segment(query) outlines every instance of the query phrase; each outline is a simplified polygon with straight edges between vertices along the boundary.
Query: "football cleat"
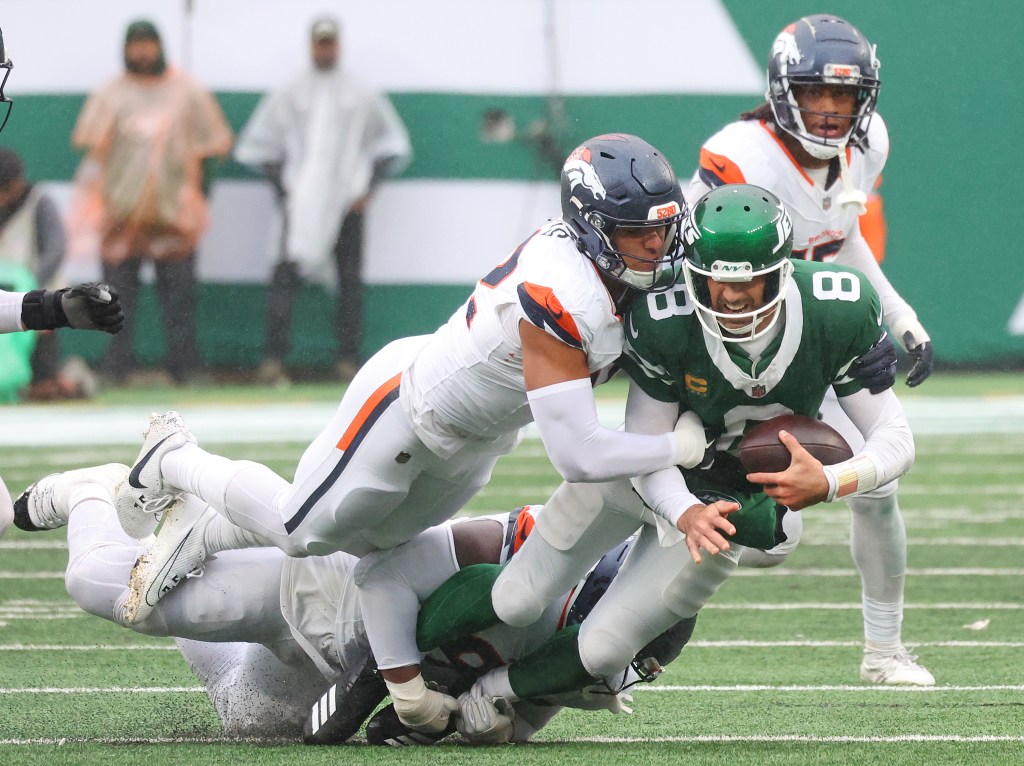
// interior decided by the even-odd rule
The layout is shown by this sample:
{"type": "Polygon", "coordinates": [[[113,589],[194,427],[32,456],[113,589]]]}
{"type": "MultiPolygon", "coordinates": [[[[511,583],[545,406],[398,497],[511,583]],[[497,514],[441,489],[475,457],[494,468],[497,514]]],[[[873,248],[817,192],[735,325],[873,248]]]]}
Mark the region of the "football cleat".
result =
{"type": "Polygon", "coordinates": [[[183,418],[176,412],[170,411],[162,415],[151,413],[149,426],[144,433],[144,442],[138,457],[125,480],[118,486],[116,494],[116,508],[122,527],[127,534],[137,539],[142,539],[153,532],[162,513],[179,497],[179,493],[164,482],[160,467],[161,460],[167,453],[188,443],[196,444],[196,439],[186,427],[183,418]]]}
{"type": "Polygon", "coordinates": [[[124,479],[129,471],[127,466],[117,463],[51,474],[40,479],[28,487],[14,502],[14,524],[24,531],[40,531],[60,528],[67,525],[71,511],[82,500],[95,498],[113,504],[116,485],[124,479]]]}
{"type": "Polygon", "coordinates": [[[917,657],[909,653],[901,644],[895,651],[876,651],[866,648],[860,671],[861,679],[876,684],[922,686],[935,686],[935,680],[931,672],[917,662],[917,657]]]}
{"type": "Polygon", "coordinates": [[[129,595],[125,605],[125,619],[128,624],[136,624],[144,620],[163,597],[187,578],[201,576],[207,557],[204,535],[206,528],[217,513],[200,498],[186,493],[174,501],[165,509],[152,546],[135,562],[129,581],[129,595]]]}
{"type": "Polygon", "coordinates": [[[436,744],[456,730],[456,723],[455,716],[451,717],[448,727],[440,733],[430,734],[412,729],[401,722],[393,704],[384,708],[371,718],[366,727],[366,737],[369,745],[383,745],[395,747],[400,747],[436,744]]]}
{"type": "Polygon", "coordinates": [[[366,720],[388,694],[386,684],[378,672],[372,656],[350,687],[339,691],[337,684],[331,686],[312,707],[303,727],[303,743],[309,745],[334,745],[344,743],[357,732],[366,720]]]}

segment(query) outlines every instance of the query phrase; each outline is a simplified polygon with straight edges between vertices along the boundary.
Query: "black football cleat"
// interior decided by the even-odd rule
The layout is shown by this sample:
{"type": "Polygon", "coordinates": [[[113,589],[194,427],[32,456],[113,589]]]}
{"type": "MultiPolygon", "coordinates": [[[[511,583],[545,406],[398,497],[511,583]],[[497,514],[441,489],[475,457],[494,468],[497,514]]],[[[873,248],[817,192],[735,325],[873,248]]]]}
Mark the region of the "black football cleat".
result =
{"type": "Polygon", "coordinates": [[[303,743],[309,745],[335,745],[344,743],[355,734],[370,715],[388,694],[386,684],[378,672],[372,657],[348,690],[339,689],[337,684],[331,686],[312,707],[303,727],[303,743]]]}

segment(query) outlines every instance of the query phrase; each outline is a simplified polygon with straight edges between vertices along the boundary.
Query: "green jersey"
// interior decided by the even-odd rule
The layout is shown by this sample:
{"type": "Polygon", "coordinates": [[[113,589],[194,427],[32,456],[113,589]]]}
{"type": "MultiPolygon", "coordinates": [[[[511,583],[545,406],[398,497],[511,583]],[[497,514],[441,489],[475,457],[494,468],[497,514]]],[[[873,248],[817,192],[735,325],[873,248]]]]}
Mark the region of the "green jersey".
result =
{"type": "MultiPolygon", "coordinates": [[[[625,318],[626,351],[619,362],[639,387],[656,400],[679,403],[680,411],[693,410],[713,433],[717,434],[716,449],[720,454],[715,463],[736,466],[733,453],[744,433],[759,422],[784,414],[794,413],[815,417],[830,385],[840,397],[854,393],[862,387],[846,373],[851,363],[878,341],[882,334],[880,299],[865,276],[854,270],[828,263],[793,261],[794,270],[780,309],[784,311],[779,331],[762,352],[753,359],[738,343],[724,343],[703,330],[685,286],[678,285],[668,292],[647,294],[634,302],[625,318]]],[[[751,487],[734,469],[729,486],[713,487],[720,492],[750,494],[751,487]]],[[[689,485],[706,484],[708,477],[699,478],[696,472],[685,472],[689,485]]],[[[736,513],[729,517],[737,526],[736,542],[752,544],[741,532],[736,513]]],[[[759,538],[756,547],[772,547],[759,538]]]]}

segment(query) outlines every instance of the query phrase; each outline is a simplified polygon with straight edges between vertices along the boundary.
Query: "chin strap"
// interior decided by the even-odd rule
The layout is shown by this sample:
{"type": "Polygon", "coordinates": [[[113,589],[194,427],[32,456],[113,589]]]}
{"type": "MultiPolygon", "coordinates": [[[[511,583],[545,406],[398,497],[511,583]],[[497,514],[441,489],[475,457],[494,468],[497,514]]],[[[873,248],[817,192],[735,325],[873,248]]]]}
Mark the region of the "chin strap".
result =
{"type": "Polygon", "coordinates": [[[866,211],[867,195],[861,190],[854,188],[850,174],[850,170],[847,155],[847,147],[844,143],[840,148],[838,156],[840,167],[840,176],[843,187],[843,191],[836,197],[839,205],[855,205],[858,216],[863,215],[866,211]]]}

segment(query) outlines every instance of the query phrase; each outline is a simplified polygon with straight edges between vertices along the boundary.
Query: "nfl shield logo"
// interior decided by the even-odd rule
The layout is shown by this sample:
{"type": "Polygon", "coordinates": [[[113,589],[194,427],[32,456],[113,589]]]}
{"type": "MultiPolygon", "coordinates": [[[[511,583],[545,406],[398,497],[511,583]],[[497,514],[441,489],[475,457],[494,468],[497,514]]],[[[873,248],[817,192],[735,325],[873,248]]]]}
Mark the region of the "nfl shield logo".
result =
{"type": "Polygon", "coordinates": [[[825,197],[822,203],[823,210],[829,210],[831,206],[831,197],[825,197]]]}
{"type": "Polygon", "coordinates": [[[759,384],[751,387],[751,396],[754,398],[761,398],[766,395],[767,391],[764,385],[759,384]]]}

